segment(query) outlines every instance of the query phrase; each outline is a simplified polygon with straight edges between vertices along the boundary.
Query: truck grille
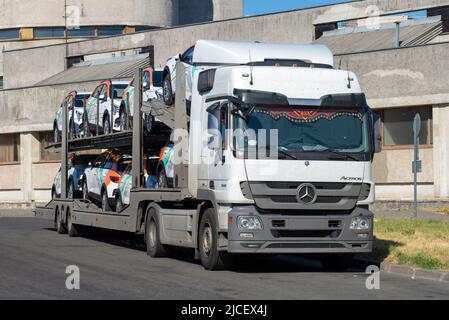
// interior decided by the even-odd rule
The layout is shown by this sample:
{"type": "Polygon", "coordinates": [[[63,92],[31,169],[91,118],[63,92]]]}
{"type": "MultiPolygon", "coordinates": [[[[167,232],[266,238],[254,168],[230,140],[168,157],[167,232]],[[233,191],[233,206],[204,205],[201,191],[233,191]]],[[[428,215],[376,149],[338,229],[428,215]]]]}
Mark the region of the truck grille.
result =
{"type": "Polygon", "coordinates": [[[252,196],[257,207],[263,211],[268,210],[284,211],[287,215],[289,211],[306,211],[311,212],[315,211],[319,212],[328,211],[350,211],[355,207],[361,192],[362,184],[348,183],[331,183],[327,182],[321,183],[293,182],[251,182],[249,184],[252,196]],[[299,195],[300,187],[305,185],[306,183],[316,196],[310,203],[306,203],[298,199],[299,195]]]}

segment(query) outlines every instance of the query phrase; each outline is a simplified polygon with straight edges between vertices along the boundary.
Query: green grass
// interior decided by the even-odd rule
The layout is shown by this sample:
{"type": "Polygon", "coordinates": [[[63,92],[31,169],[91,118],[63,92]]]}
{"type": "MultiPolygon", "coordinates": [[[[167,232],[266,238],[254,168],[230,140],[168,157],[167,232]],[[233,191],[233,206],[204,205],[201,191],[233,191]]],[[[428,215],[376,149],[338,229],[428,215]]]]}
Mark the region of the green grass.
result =
{"type": "Polygon", "coordinates": [[[449,269],[449,222],[445,221],[438,221],[426,219],[400,218],[375,218],[375,238],[373,255],[377,260],[401,264],[405,264],[428,269],[449,269]]]}

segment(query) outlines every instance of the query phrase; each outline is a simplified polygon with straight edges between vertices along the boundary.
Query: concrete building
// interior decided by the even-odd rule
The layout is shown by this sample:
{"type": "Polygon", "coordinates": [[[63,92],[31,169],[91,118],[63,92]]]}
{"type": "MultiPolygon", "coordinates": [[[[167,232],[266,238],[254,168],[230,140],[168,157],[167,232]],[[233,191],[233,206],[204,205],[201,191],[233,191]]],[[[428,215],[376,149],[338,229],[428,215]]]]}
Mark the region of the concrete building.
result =
{"type": "Polygon", "coordinates": [[[2,51],[21,49],[32,47],[98,38],[174,26],[239,17],[243,15],[243,0],[134,0],[130,1],[112,0],[1,0],[0,5],[0,89],[20,85],[20,81],[8,83],[7,78],[3,74],[2,51]]]}
{"type": "MultiPolygon", "coordinates": [[[[242,40],[293,43],[322,43],[328,45],[335,53],[336,66],[356,72],[370,104],[383,118],[383,135],[384,151],[375,157],[374,170],[378,200],[409,201],[412,197],[412,181],[411,164],[413,153],[411,142],[412,119],[418,111],[424,120],[421,134],[423,171],[419,176],[419,196],[422,201],[449,201],[449,77],[448,0],[364,0],[300,10],[161,29],[69,43],[67,46],[59,44],[34,47],[23,50],[10,49],[3,53],[3,65],[7,88],[0,93],[0,145],[5,155],[0,152],[0,201],[20,202],[43,201],[49,199],[52,180],[59,167],[58,161],[45,150],[54,115],[64,95],[71,90],[92,90],[96,79],[86,78],[78,81],[72,75],[75,71],[65,68],[67,61],[75,62],[123,56],[123,52],[143,53],[154,50],[153,65],[162,67],[167,57],[179,53],[199,39],[242,40]],[[409,12],[421,11],[422,19],[411,19],[409,12]]],[[[223,7],[213,0],[214,7],[229,15],[227,1],[222,1],[223,7]]]]}

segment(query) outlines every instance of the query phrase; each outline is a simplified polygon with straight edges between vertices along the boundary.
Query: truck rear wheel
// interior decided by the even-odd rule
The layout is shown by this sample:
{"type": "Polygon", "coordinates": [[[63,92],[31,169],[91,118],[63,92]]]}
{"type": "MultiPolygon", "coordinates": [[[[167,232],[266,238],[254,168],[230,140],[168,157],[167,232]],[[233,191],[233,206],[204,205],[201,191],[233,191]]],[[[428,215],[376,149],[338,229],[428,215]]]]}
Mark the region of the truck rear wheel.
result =
{"type": "Polygon", "coordinates": [[[203,267],[208,270],[216,270],[230,268],[232,264],[231,256],[226,252],[218,250],[218,242],[219,238],[218,227],[215,211],[212,207],[205,211],[200,222],[199,243],[198,242],[200,256],[203,267]]]}
{"type": "Polygon", "coordinates": [[[344,271],[349,269],[352,265],[354,256],[352,255],[354,254],[328,254],[326,255],[322,255],[320,258],[321,262],[323,266],[326,270],[340,271],[344,271]]]}
{"type": "Polygon", "coordinates": [[[69,210],[68,208],[67,215],[67,227],[68,235],[71,237],[78,237],[79,235],[79,226],[78,226],[74,224],[73,223],[71,212],[70,208],[69,210]]]}
{"type": "Polygon", "coordinates": [[[163,245],[160,240],[160,226],[157,214],[154,208],[149,208],[147,214],[145,232],[145,239],[147,250],[147,254],[154,258],[161,257],[165,257],[171,252],[171,246],[163,245]]]}
{"type": "Polygon", "coordinates": [[[61,211],[59,207],[57,207],[56,210],[56,230],[58,234],[63,234],[67,233],[67,231],[64,224],[63,224],[61,211]]]}

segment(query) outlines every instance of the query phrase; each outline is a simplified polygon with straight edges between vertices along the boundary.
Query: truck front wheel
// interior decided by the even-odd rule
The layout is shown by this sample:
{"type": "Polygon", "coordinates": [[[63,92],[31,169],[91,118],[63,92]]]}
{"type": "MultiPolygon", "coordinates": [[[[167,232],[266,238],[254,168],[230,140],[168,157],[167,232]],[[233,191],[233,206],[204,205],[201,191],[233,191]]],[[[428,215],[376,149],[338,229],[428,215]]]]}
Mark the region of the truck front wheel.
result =
{"type": "Polygon", "coordinates": [[[199,249],[200,257],[203,267],[208,270],[216,270],[230,268],[231,266],[231,256],[227,252],[218,250],[218,243],[219,237],[217,220],[215,216],[215,210],[212,208],[208,208],[204,213],[200,222],[199,241],[198,245],[199,249]]]}

